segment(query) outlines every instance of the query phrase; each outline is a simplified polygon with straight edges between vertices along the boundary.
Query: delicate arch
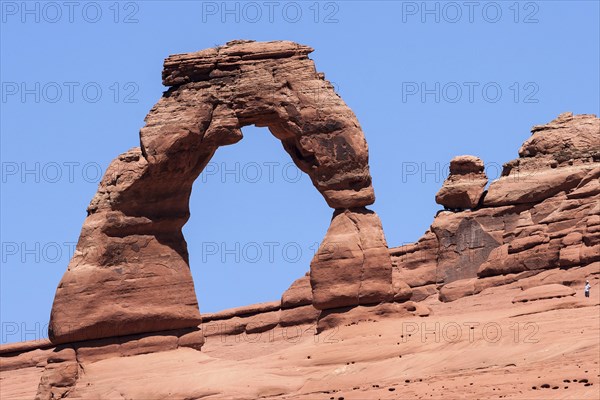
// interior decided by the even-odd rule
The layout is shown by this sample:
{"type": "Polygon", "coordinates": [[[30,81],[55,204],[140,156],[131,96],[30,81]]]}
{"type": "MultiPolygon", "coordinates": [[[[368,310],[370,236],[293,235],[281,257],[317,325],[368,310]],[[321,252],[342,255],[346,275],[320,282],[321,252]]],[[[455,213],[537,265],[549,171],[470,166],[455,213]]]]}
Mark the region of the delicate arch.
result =
{"type": "MultiPolygon", "coordinates": [[[[169,88],[146,117],[146,125],[140,130],[140,145],[117,157],[108,168],[89,206],[76,251],[57,290],[50,320],[50,336],[56,343],[195,326],[201,322],[188,263],[187,246],[181,230],[189,217],[189,199],[193,183],[219,146],[234,144],[242,139],[241,127],[248,125],[266,126],[278,138],[297,166],[309,176],[330,207],[339,210],[356,209],[362,214],[363,207],[375,201],[369,172],[367,143],[356,117],[321,74],[316,72],[313,61],[308,58],[311,48],[290,42],[260,42],[234,41],[223,47],[168,57],[164,63],[163,82],[169,88]]],[[[359,295],[352,293],[338,296],[339,290],[325,282],[313,283],[318,307],[349,305],[360,302],[359,295]],[[347,299],[332,302],[331,297],[347,299]]],[[[376,302],[390,296],[390,288],[378,289],[364,297],[376,302]]],[[[384,260],[381,268],[384,285],[391,284],[391,265],[384,260]]],[[[383,232],[376,246],[380,252],[385,243],[383,232]]],[[[358,278],[360,283],[364,262],[360,260],[358,278]]],[[[323,265],[316,258],[312,266],[323,265]]],[[[347,258],[347,253],[332,258],[347,258]]]]}

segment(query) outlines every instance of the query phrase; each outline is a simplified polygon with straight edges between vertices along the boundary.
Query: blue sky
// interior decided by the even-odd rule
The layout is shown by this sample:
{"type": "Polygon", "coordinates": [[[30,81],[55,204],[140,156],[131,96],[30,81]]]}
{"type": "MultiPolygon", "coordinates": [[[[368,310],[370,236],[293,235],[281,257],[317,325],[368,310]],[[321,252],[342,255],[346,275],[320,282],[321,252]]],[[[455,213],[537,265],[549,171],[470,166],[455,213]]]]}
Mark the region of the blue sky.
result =
{"type": "MultiPolygon", "coordinates": [[[[403,2],[399,1],[215,2],[170,1],[96,2],[0,2],[1,8],[1,227],[2,261],[0,272],[1,343],[35,339],[44,335],[56,286],[66,268],[86,214],[85,209],[94,194],[104,169],[114,157],[139,143],[138,133],[145,115],[162,94],[161,73],[163,59],[170,54],[195,51],[237,39],[296,41],[316,48],[311,57],[359,118],[369,144],[371,171],[377,199],[372,208],[380,215],[390,247],[418,240],[440,207],[433,200],[446,175],[449,159],[458,154],[474,154],[485,160],[490,178],[497,178],[504,162],[514,159],[531,126],[548,122],[562,112],[599,114],[599,1],[403,2]]],[[[191,200],[191,219],[184,228],[201,313],[277,299],[292,281],[308,271],[310,260],[329,223],[332,212],[306,176],[299,175],[279,143],[265,128],[245,127],[243,141],[218,150],[206,172],[196,181],[191,200]]]]}

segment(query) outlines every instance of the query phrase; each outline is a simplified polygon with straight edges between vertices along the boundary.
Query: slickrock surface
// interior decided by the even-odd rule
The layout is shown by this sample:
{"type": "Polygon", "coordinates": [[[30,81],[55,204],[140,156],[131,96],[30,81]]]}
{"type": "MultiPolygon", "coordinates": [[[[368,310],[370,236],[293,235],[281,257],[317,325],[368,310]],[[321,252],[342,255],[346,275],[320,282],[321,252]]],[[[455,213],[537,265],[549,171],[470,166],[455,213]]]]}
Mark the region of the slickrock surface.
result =
{"type": "Polygon", "coordinates": [[[560,297],[564,297],[571,296],[575,295],[575,291],[571,288],[564,285],[558,284],[550,284],[530,288],[525,290],[521,293],[515,296],[512,301],[513,303],[520,302],[524,302],[540,300],[560,297]]]}
{"type": "MultiPolygon", "coordinates": [[[[600,379],[598,338],[600,334],[600,286],[597,279],[592,279],[592,297],[586,300],[580,287],[573,296],[513,304],[511,300],[527,286],[540,284],[534,277],[507,285],[487,289],[478,294],[447,303],[440,302],[435,295],[420,304],[432,311],[427,318],[400,313],[377,315],[372,309],[355,316],[352,321],[314,336],[314,324],[274,329],[264,333],[208,336],[201,351],[185,348],[166,348],[143,354],[81,359],[76,384],[65,397],[76,399],[258,399],[387,399],[483,399],[492,398],[548,400],[556,398],[586,400],[597,400],[600,379]]],[[[16,369],[5,369],[6,357],[0,353],[0,388],[3,399],[32,399],[47,386],[38,387],[41,375],[48,376],[45,363],[16,369]]],[[[590,274],[576,267],[577,273],[577,281],[590,274]]]]}
{"type": "MultiPolygon", "coordinates": [[[[364,207],[375,202],[368,162],[368,147],[357,119],[308,57],[312,48],[287,41],[269,42],[233,41],[222,47],[168,57],[164,63],[163,83],[170,87],[145,118],[146,124],[140,131],[140,146],[118,156],[109,166],[89,207],[75,253],[57,290],[50,319],[50,340],[60,343],[192,327],[200,324],[200,315],[189,268],[187,246],[181,230],[189,217],[189,199],[193,183],[219,146],[234,144],[242,139],[241,127],[252,124],[268,127],[299,168],[309,175],[314,185],[337,215],[353,214],[363,230],[360,235],[340,236],[333,227],[328,234],[342,253],[327,256],[337,260],[351,256],[344,274],[333,274],[334,265],[318,258],[314,262],[316,270],[311,281],[317,308],[375,303],[392,297],[392,269],[379,218],[364,207]]],[[[306,314],[292,318],[306,319],[306,314]]],[[[341,217],[334,217],[334,226],[341,217]]]]}

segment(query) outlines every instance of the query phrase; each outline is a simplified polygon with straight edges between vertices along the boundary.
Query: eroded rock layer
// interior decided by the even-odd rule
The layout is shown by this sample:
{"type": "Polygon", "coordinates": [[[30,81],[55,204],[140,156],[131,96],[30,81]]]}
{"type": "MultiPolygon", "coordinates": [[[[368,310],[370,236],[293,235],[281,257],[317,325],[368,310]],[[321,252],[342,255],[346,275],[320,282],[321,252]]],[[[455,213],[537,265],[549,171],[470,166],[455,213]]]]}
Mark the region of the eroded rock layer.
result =
{"type": "MultiPolygon", "coordinates": [[[[413,292],[412,300],[420,300],[437,293],[442,301],[452,301],[464,296],[476,294],[489,287],[514,282],[529,276],[540,275],[540,279],[548,279],[550,269],[587,268],[593,274],[599,274],[600,247],[600,121],[595,115],[574,115],[565,112],[549,124],[533,127],[531,136],[519,150],[519,158],[505,164],[502,176],[492,183],[479,206],[457,212],[442,211],[436,216],[430,228],[416,244],[389,249],[395,268],[394,277],[408,283],[413,292]]],[[[562,283],[558,277],[546,283],[562,283]]]]}

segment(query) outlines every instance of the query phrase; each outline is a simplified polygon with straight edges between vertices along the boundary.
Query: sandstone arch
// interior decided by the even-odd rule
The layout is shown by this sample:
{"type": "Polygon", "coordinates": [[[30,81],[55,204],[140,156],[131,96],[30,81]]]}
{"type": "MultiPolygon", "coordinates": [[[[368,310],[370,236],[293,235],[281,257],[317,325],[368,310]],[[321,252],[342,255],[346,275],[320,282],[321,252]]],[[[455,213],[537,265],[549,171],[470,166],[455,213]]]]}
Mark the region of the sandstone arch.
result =
{"type": "Polygon", "coordinates": [[[367,144],[357,119],[308,57],[311,48],[291,42],[259,42],[233,41],[222,47],[168,57],[164,63],[163,82],[169,88],[149,113],[140,132],[140,145],[117,157],[108,168],[89,207],[75,253],[57,289],[50,320],[50,338],[56,343],[197,326],[201,321],[188,263],[187,245],[181,231],[189,216],[188,203],[193,183],[219,146],[232,144],[242,139],[241,127],[247,125],[265,126],[279,139],[298,167],[309,175],[314,185],[336,211],[325,241],[329,250],[317,255],[310,266],[315,308],[327,308],[378,302],[391,297],[391,265],[378,216],[364,208],[375,200],[369,171],[367,144]]]}

